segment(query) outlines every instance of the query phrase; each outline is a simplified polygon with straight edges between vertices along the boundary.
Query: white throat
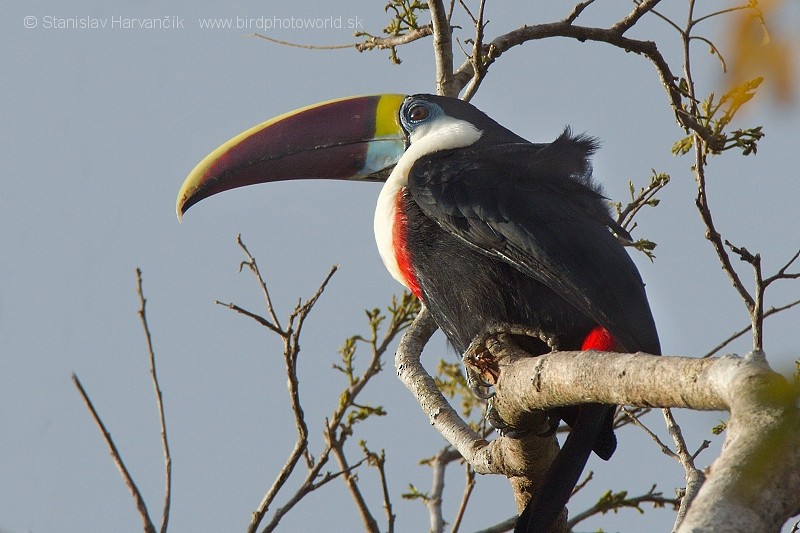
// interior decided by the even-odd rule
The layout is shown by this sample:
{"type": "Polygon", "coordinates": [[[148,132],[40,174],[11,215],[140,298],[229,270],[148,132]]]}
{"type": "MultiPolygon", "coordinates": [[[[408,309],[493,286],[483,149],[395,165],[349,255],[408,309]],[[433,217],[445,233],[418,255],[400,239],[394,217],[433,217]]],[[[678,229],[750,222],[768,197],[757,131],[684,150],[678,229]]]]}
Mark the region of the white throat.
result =
{"type": "Polygon", "coordinates": [[[406,285],[396,258],[393,240],[393,230],[396,213],[396,197],[408,184],[408,174],[412,166],[419,158],[438,151],[469,146],[475,143],[481,136],[483,132],[470,123],[449,117],[443,117],[428,125],[420,125],[410,136],[410,145],[398,162],[385,183],[378,197],[374,221],[375,238],[382,261],[392,276],[402,284],[406,285]]]}

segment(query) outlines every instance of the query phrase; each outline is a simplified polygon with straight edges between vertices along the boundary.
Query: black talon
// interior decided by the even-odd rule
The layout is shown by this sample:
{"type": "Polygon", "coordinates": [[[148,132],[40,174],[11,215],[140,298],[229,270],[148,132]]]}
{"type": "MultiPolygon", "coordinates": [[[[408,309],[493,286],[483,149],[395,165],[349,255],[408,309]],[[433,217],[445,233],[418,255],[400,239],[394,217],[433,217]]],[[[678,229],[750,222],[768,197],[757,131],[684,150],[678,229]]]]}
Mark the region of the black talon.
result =
{"type": "Polygon", "coordinates": [[[500,432],[501,436],[514,439],[518,439],[527,436],[530,432],[530,428],[518,428],[510,425],[502,419],[496,409],[492,406],[488,406],[485,418],[493,428],[500,432]]]}
{"type": "Polygon", "coordinates": [[[550,437],[554,435],[557,431],[560,424],[560,420],[554,417],[550,417],[548,421],[548,429],[542,433],[538,433],[537,436],[544,438],[550,437]]]}
{"type": "Polygon", "coordinates": [[[486,382],[474,371],[468,367],[465,367],[467,378],[467,383],[470,389],[475,396],[483,400],[488,400],[494,397],[495,393],[489,390],[492,386],[492,384],[486,382]]]}

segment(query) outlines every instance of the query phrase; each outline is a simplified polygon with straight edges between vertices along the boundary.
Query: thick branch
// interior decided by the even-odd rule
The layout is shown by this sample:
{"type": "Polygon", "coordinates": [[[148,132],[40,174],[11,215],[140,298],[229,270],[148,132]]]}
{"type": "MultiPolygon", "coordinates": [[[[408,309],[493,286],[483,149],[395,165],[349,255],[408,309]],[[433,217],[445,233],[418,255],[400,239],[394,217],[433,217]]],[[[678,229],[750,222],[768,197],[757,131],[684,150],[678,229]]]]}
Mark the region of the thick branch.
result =
{"type": "MultiPolygon", "coordinates": [[[[704,359],[596,352],[559,352],[533,357],[514,347],[504,345],[490,338],[485,344],[487,351],[495,358],[499,372],[493,404],[502,419],[515,427],[531,427],[534,435],[538,432],[536,414],[545,409],[587,403],[657,407],[683,407],[698,410],[728,410],[731,414],[722,455],[713,463],[708,477],[677,531],[702,531],[761,532],[774,531],[800,507],[800,435],[796,430],[800,425],[796,394],[783,377],[773,372],[763,358],[730,356],[704,359]],[[736,516],[738,523],[720,523],[736,516]]],[[[402,339],[396,357],[397,374],[415,396],[434,426],[479,473],[500,473],[510,478],[519,509],[526,503],[530,492],[539,489],[541,472],[546,471],[555,451],[555,443],[538,437],[516,439],[499,438],[489,443],[472,430],[447,403],[419,361],[421,350],[436,328],[427,311],[423,309],[402,339]],[[538,462],[532,467],[531,458],[538,462]]]]}
{"type": "Polygon", "coordinates": [[[696,410],[730,410],[742,393],[738,388],[750,387],[746,380],[764,381],[757,386],[765,387],[768,381],[786,382],[766,366],[736,356],[702,359],[686,357],[666,357],[643,354],[623,354],[612,352],[556,352],[533,358],[521,351],[510,347],[496,348],[501,373],[496,388],[495,406],[504,420],[512,424],[528,411],[588,403],[598,403],[652,407],[678,407],[696,410]]]}
{"type": "Polygon", "coordinates": [[[721,455],[712,465],[708,477],[677,531],[774,532],[800,508],[800,437],[797,431],[800,422],[795,393],[782,376],[771,371],[763,359],[753,356],[742,358],[731,356],[709,359],[589,352],[560,352],[532,358],[517,350],[504,347],[493,351],[501,368],[494,405],[503,419],[513,424],[532,410],[589,402],[669,407],[685,407],[697,410],[726,410],[731,413],[726,441],[721,455]]]}
{"type": "Polygon", "coordinates": [[[447,12],[441,0],[429,0],[428,5],[430,10],[434,37],[433,42],[436,67],[436,92],[440,95],[456,97],[460,88],[456,86],[453,74],[452,31],[448,18],[447,12]]]}
{"type": "Polygon", "coordinates": [[[499,438],[489,443],[472,429],[449,404],[420,362],[420,354],[425,344],[437,328],[427,309],[423,308],[400,342],[395,361],[398,376],[415,397],[432,424],[479,474],[498,473],[510,478],[518,509],[522,510],[529,499],[539,490],[548,467],[558,450],[555,437],[539,437],[547,428],[547,420],[542,412],[527,413],[524,424],[532,429],[528,436],[519,439],[499,438]]]}

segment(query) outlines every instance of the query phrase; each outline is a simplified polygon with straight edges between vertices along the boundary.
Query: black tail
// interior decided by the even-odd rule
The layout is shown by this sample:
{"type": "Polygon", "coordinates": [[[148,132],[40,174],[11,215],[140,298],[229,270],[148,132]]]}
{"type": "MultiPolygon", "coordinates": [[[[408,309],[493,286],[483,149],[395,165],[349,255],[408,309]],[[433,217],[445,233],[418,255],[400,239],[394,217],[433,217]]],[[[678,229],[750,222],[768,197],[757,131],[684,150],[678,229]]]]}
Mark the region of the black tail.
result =
{"type": "MultiPolygon", "coordinates": [[[[551,465],[539,494],[529,502],[517,522],[514,533],[547,533],[549,529],[559,517],[581,475],[590,454],[599,438],[609,429],[608,422],[613,413],[614,407],[600,404],[580,405],[577,418],[564,444],[551,465]]],[[[606,460],[612,454],[607,453],[606,460]]]]}

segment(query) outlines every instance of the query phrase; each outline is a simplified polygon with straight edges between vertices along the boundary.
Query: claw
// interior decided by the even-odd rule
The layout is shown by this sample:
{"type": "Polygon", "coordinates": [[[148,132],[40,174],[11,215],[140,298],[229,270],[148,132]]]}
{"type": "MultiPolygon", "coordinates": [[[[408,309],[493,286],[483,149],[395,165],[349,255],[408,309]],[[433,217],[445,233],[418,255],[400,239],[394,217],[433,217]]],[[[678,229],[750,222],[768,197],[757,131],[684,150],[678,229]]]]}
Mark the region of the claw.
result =
{"type": "Polygon", "coordinates": [[[560,424],[560,418],[550,417],[548,420],[548,429],[542,433],[538,433],[537,436],[545,438],[553,436],[557,431],[560,424]]]}
{"type": "Polygon", "coordinates": [[[489,390],[492,385],[484,380],[482,378],[479,374],[468,366],[465,366],[465,370],[467,378],[467,384],[475,396],[483,400],[487,400],[494,397],[495,393],[493,391],[489,390]]]}
{"type": "Polygon", "coordinates": [[[530,433],[530,429],[517,428],[510,425],[502,419],[496,409],[490,405],[487,409],[485,417],[489,424],[501,434],[501,436],[514,439],[522,438],[530,433]]]}

